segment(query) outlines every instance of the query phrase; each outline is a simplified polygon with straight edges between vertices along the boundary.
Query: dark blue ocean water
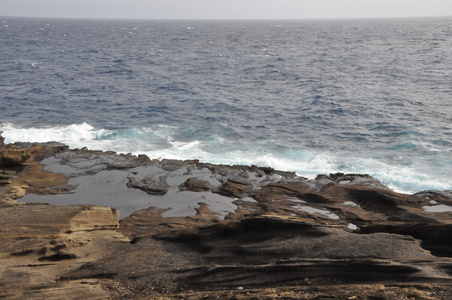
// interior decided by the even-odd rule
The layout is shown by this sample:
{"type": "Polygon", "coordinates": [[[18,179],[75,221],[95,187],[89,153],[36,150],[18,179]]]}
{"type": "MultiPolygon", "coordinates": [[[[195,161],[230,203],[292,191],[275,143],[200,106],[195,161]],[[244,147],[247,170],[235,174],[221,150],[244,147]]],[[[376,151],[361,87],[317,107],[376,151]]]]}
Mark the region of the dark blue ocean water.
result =
{"type": "Polygon", "coordinates": [[[355,172],[371,174],[397,191],[414,192],[427,189],[452,190],[452,18],[416,19],[295,21],[135,21],[27,19],[2,17],[0,23],[0,127],[7,142],[57,140],[75,147],[148,154],[151,158],[197,158],[203,161],[232,164],[254,164],[295,171],[300,175],[312,177],[319,173],[340,172],[355,172]]]}

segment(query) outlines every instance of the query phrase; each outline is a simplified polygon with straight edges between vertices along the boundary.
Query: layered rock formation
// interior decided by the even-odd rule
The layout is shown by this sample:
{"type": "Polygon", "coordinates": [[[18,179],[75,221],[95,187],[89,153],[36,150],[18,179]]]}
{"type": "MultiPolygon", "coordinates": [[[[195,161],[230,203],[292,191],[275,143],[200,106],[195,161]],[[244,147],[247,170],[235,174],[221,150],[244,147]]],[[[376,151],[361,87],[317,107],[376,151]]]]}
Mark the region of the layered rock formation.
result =
{"type": "Polygon", "coordinates": [[[452,197],[449,192],[429,191],[412,195],[395,193],[370,176],[357,174],[339,174],[321,175],[311,180],[297,176],[293,173],[252,166],[221,166],[192,161],[150,160],[144,156],[120,155],[110,152],[71,150],[60,144],[17,144],[4,146],[0,154],[0,197],[0,296],[9,299],[63,299],[276,299],[452,299],[452,253],[451,249],[452,197]]]}

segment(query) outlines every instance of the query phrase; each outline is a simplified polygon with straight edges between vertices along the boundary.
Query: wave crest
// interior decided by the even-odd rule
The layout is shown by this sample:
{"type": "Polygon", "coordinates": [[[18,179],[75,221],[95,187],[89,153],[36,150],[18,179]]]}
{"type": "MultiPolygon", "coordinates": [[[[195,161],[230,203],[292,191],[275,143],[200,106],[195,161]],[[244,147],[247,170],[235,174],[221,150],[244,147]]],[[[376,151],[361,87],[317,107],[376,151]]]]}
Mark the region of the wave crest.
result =
{"type": "Polygon", "coordinates": [[[5,139],[5,143],[24,142],[37,142],[41,143],[45,142],[54,141],[65,143],[71,143],[77,141],[84,141],[96,139],[101,135],[103,130],[96,130],[90,125],[85,122],[81,124],[73,124],[66,126],[61,126],[45,128],[37,128],[33,127],[29,128],[19,128],[9,123],[3,124],[0,130],[3,131],[2,135],[5,139]]]}
{"type": "Polygon", "coordinates": [[[417,161],[404,166],[404,161],[395,162],[393,158],[383,156],[374,159],[361,156],[357,153],[341,153],[289,148],[271,141],[255,142],[232,141],[224,137],[214,134],[209,135],[204,131],[194,131],[171,126],[158,125],[142,128],[128,128],[115,130],[97,129],[86,123],[44,128],[20,128],[8,123],[3,123],[0,127],[6,143],[23,142],[45,142],[54,141],[63,143],[73,148],[79,148],[86,147],[93,150],[114,151],[120,153],[146,154],[153,159],[198,159],[204,162],[232,165],[255,165],[274,168],[280,170],[296,172],[300,176],[312,178],[319,174],[325,174],[338,172],[347,173],[366,173],[380,180],[385,185],[399,192],[408,193],[414,193],[422,190],[433,189],[445,190],[451,188],[448,174],[440,174],[431,166],[442,162],[429,162],[417,161]]]}

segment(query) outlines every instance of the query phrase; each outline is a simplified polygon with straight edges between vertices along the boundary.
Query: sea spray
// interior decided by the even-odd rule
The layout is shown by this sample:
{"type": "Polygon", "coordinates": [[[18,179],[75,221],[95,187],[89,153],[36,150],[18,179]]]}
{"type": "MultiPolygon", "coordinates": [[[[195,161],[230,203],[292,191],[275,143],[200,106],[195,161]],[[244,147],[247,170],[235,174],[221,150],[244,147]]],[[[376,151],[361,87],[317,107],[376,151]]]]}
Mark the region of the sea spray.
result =
{"type": "Polygon", "coordinates": [[[233,165],[255,165],[269,167],[286,171],[295,171],[297,175],[312,178],[319,174],[327,174],[336,172],[369,174],[380,180],[384,184],[398,192],[411,193],[430,189],[445,190],[451,188],[449,178],[445,178],[427,170],[422,170],[422,166],[405,166],[391,163],[382,159],[373,159],[362,157],[360,153],[353,154],[342,152],[324,152],[306,149],[290,149],[271,143],[262,142],[253,144],[230,141],[223,137],[208,137],[200,141],[195,135],[191,140],[185,135],[182,140],[176,140],[178,133],[178,127],[158,126],[151,128],[132,128],[117,130],[97,129],[86,123],[63,126],[40,128],[19,128],[11,124],[3,124],[0,128],[3,132],[6,143],[23,142],[43,142],[54,141],[64,143],[73,148],[87,147],[92,150],[114,151],[121,153],[145,154],[154,159],[198,159],[204,162],[233,165]]]}
{"type": "Polygon", "coordinates": [[[72,147],[147,154],[153,158],[196,159],[213,163],[258,165],[293,171],[311,179],[321,172],[368,173],[397,191],[414,192],[427,189],[452,189],[452,105],[449,73],[452,68],[450,56],[451,42],[447,29],[452,26],[452,18],[388,20],[268,21],[237,22],[217,21],[115,21],[11,18],[3,20],[9,27],[2,27],[0,117],[7,141],[60,141],[72,147]]]}

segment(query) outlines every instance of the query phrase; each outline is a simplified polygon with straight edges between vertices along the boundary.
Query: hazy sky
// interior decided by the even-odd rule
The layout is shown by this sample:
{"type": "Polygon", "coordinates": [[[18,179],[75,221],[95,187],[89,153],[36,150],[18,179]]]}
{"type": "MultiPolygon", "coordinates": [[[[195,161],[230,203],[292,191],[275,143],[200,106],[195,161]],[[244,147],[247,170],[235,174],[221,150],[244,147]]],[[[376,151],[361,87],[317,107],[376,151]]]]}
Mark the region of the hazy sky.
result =
{"type": "Polygon", "coordinates": [[[132,18],[155,19],[285,19],[328,18],[357,18],[380,17],[445,16],[452,16],[452,0],[0,0],[0,16],[60,17],[65,18],[132,18]]]}

